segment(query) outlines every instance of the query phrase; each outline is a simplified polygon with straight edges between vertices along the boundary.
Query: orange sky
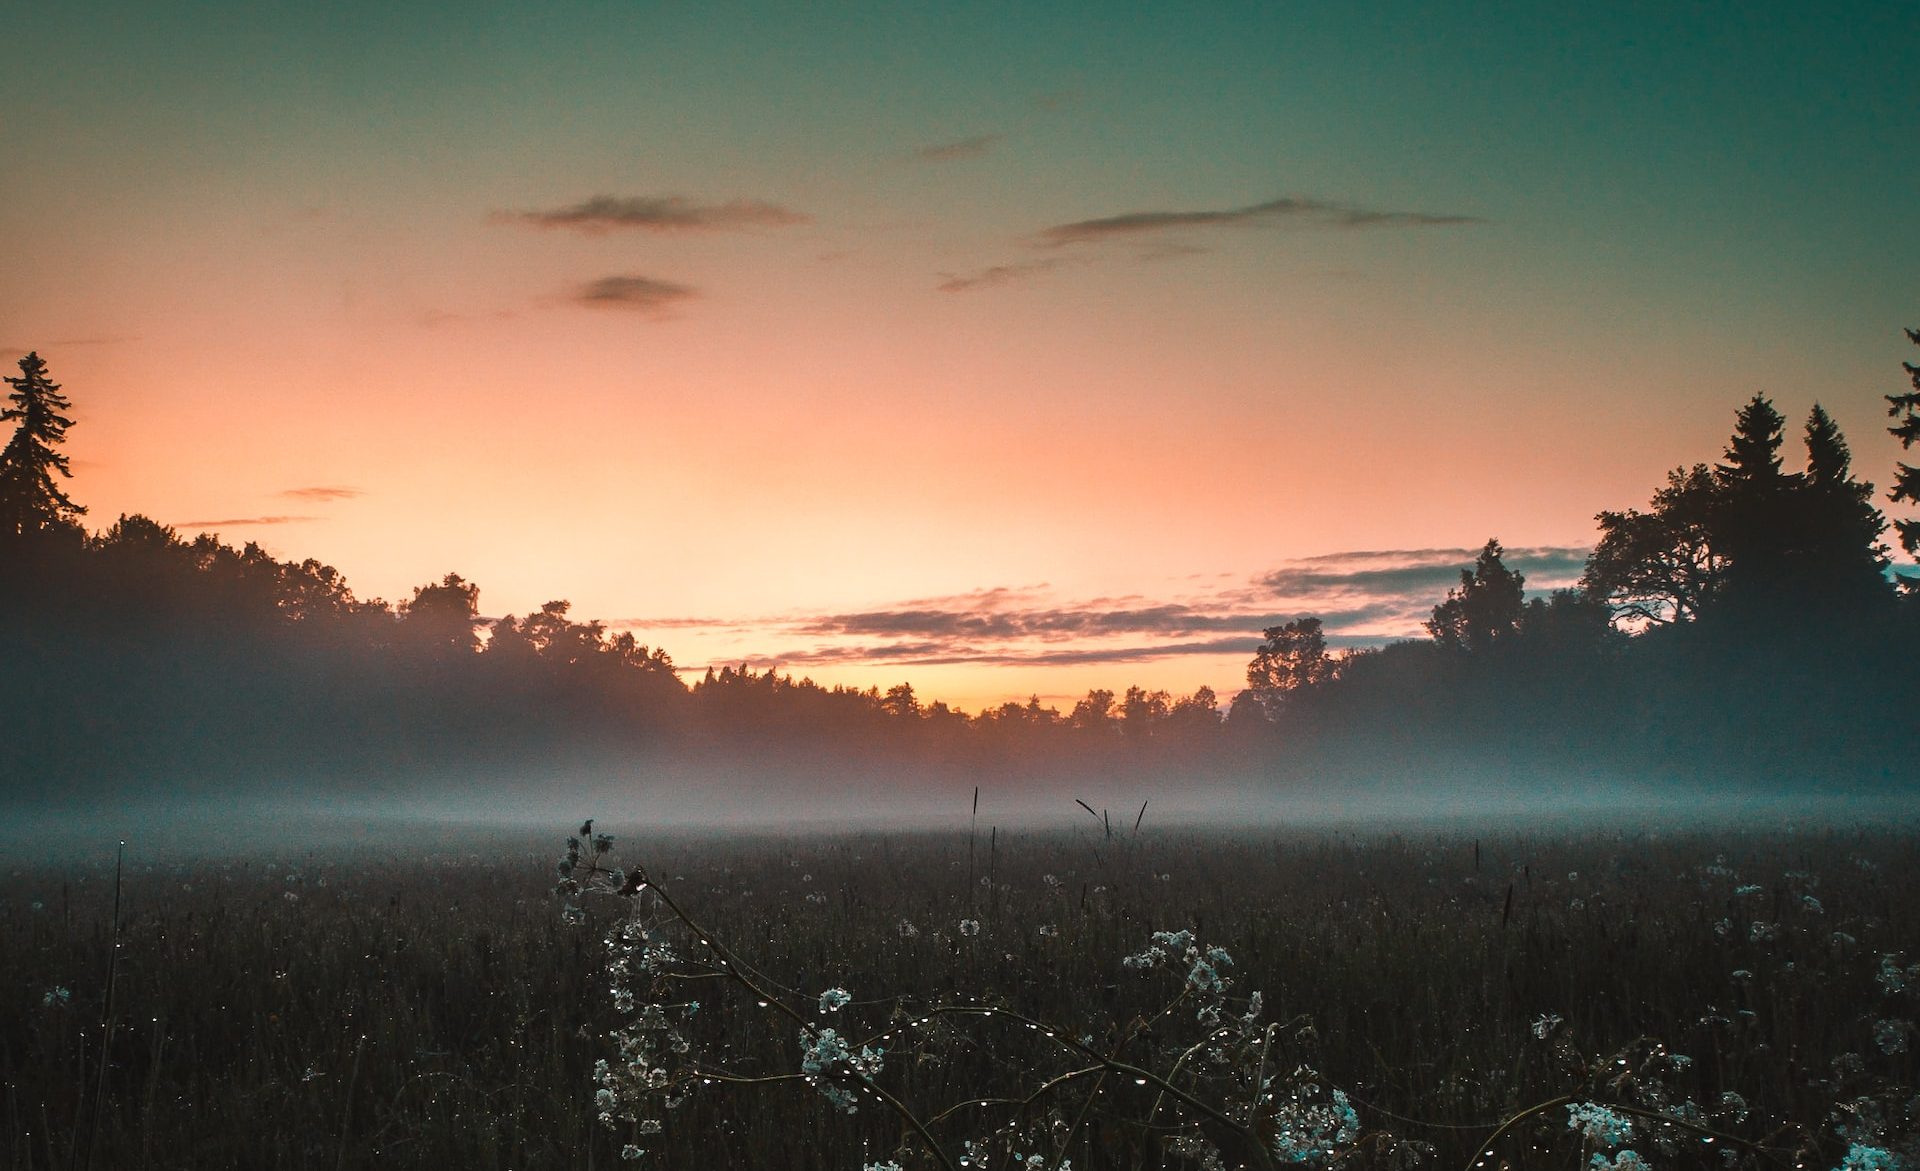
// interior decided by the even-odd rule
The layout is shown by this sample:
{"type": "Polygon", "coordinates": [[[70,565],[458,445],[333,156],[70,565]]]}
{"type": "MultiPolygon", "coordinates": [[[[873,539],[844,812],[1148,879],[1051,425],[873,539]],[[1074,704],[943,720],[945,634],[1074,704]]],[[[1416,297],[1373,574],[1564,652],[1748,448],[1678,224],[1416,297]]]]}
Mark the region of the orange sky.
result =
{"type": "MultiPolygon", "coordinates": [[[[1796,423],[1817,398],[1852,438],[1861,475],[1886,483],[1895,454],[1878,397],[1898,389],[1917,248],[1904,226],[1916,167],[1869,149],[1911,109],[1911,83],[1864,31],[1831,24],[1732,45],[1715,28],[1642,61],[1602,28],[1517,26],[1459,61],[1404,40],[1405,72],[1356,68],[1393,29],[1320,18],[1289,30],[1246,21],[1099,29],[1100,51],[1027,28],[929,16],[733,29],[737,15],[573,13],[522,28],[504,15],[451,36],[373,9],[215,21],[144,14],[122,35],[83,9],[32,17],[50,59],[89,62],[9,94],[0,142],[16,165],[0,217],[0,346],[40,350],[74,402],[74,494],[98,526],[127,511],[336,564],[364,595],[397,598],[451,570],[479,583],[489,615],[568,597],[579,615],[623,621],[685,665],[751,659],[858,686],[899,681],[970,708],[1011,696],[1071,697],[1093,686],[1235,689],[1262,619],[1341,610],[1334,595],[1262,583],[1305,558],[1373,551],[1585,546],[1596,510],[1642,504],[1670,466],[1717,457],[1738,403],[1765,390],[1796,423]],[[849,636],[829,615],[994,609],[969,593],[1021,589],[1006,637],[849,636]],[[1728,52],[1851,81],[1818,110],[1791,84],[1771,98],[1707,59],[1728,52]],[[1115,622],[1109,635],[1049,633],[1041,613],[1134,612],[1173,604],[1208,624],[1115,622]],[[1530,72],[1527,39],[1561,36],[1571,65],[1546,81],[1530,72]]],[[[1353,637],[1404,633],[1445,589],[1448,552],[1338,563],[1439,568],[1332,630],[1353,637]]]]}

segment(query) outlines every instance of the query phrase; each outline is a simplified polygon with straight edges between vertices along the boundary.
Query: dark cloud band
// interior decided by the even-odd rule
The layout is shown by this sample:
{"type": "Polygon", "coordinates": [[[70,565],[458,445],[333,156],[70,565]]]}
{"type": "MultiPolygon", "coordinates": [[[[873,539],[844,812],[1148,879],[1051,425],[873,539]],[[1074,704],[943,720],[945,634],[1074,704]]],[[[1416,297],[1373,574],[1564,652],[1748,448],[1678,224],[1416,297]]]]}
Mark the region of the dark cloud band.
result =
{"type": "Polygon", "coordinates": [[[615,309],[658,314],[675,304],[697,296],[697,291],[691,287],[673,282],[637,275],[621,275],[600,278],[580,286],[573,295],[574,302],[591,307],[615,309]]]}
{"type": "Polygon", "coordinates": [[[498,213],[495,219],[544,228],[570,230],[588,234],[600,234],[621,229],[662,233],[715,232],[791,226],[811,222],[811,217],[768,201],[743,199],[715,204],[702,204],[681,196],[625,196],[597,195],[580,203],[555,209],[498,213]]]}
{"type": "Polygon", "coordinates": [[[1382,211],[1315,199],[1283,197],[1261,203],[1232,209],[1179,211],[1151,210],[1071,222],[1046,228],[1040,234],[1041,241],[1054,246],[1132,238],[1182,229],[1272,226],[1295,224],[1345,229],[1385,227],[1437,227],[1470,225],[1485,222],[1474,216],[1410,211],[1382,211]]]}

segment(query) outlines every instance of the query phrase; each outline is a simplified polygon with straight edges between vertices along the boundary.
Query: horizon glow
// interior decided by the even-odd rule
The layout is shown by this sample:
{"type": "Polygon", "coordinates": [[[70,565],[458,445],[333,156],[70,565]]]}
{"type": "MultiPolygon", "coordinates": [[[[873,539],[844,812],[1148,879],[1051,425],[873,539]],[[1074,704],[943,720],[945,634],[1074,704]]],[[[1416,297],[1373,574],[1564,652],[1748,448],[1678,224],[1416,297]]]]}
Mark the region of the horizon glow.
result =
{"type": "Polygon", "coordinates": [[[683,668],[745,661],[864,688],[900,682],[969,710],[1034,693],[1065,704],[1091,687],[1236,690],[1259,628],[1217,625],[1318,612],[1349,642],[1407,635],[1445,591],[1446,557],[1401,556],[1439,574],[1367,603],[1294,572],[1316,556],[1357,572],[1379,551],[1548,549],[1528,585],[1562,585],[1600,510],[1642,506],[1670,467],[1718,459],[1738,404],[1761,390],[1796,427],[1816,400],[1841,423],[1861,477],[1885,486],[1897,455],[1880,396],[1902,389],[1920,246],[1908,223],[1920,183],[1911,134],[1920,88],[1902,53],[1920,34],[1911,5],[1483,14],[1410,2],[1362,12],[1226,4],[1201,11],[979,5],[960,10],[453,6],[199,7],[190,15],[133,4],[81,3],[21,13],[16,41],[40,64],[0,80],[7,199],[0,202],[0,357],[38,349],[74,403],[72,491],[98,529],[125,511],[338,566],[362,595],[398,599],[452,571],[480,584],[483,613],[524,613],[555,597],[668,650],[683,668]],[[1147,612],[1169,607],[1206,617],[1100,634],[1045,628],[1041,615],[1147,612]],[[951,636],[897,618],[916,608],[1023,618],[1003,637],[951,636]],[[848,615],[884,615],[904,634],[849,633],[848,615]]]}

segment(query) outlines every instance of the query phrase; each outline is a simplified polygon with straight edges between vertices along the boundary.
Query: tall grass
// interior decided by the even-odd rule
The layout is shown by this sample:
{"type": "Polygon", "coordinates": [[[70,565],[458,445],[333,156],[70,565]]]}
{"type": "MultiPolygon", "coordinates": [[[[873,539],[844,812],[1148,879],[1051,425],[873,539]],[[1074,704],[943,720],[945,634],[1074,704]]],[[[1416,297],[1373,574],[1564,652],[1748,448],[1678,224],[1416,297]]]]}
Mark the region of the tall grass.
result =
{"type": "MultiPolygon", "coordinates": [[[[1838,1167],[1848,1148],[1831,1113],[1881,1101],[1880,1141],[1913,1141],[1889,1088],[1915,1086],[1911,997],[1882,977],[1920,959],[1920,851],[1907,833],[1808,831],[1705,837],[1631,832],[1473,839],[1454,835],[1237,835],[1176,832],[996,833],[989,882],[969,865],[972,835],[895,834],[793,839],[656,838],[616,825],[623,846],[724,944],[794,994],[850,989],[849,1016],[885,1029],[897,1011],[936,1003],[998,1005],[1103,1043],[1164,1005],[1179,983],[1120,966],[1154,931],[1186,929],[1232,953],[1234,993],[1263,992],[1269,1021],[1284,1022],[1274,1067],[1308,1066],[1349,1093],[1366,1127],[1408,1140],[1393,1157],[1462,1168],[1500,1122],[1531,1106],[1596,1084],[1597,1064],[1649,1037],[1692,1060],[1667,1088],[1708,1109],[1737,1093],[1745,1115],[1710,1120],[1810,1168],[1838,1167]]],[[[7,1165],[69,1169],[89,1139],[96,1166],[279,1168],[378,1165],[495,1168],[614,1166],[632,1136],[597,1123],[592,1071],[618,1018],[608,993],[600,940],[623,908],[584,906],[587,923],[564,923],[550,897],[552,853],[539,838],[422,839],[395,849],[281,856],[266,831],[223,858],[151,863],[131,844],[121,911],[111,1047],[101,1054],[113,922],[111,859],[80,853],[62,867],[18,867],[0,879],[0,1066],[7,1165]]],[[[645,1144],[661,1166],[852,1167],[913,1151],[897,1118],[877,1109],[843,1116],[802,1083],[694,1093],[645,1144]]],[[[1021,1029],[969,1021],[892,1053],[880,1082],[918,1110],[1024,1085],[1047,1061],[1021,1029]]],[[[1185,1166],[1164,1118],[1145,1126],[1157,1088],[1109,1084],[1074,1133],[1073,1166],[1185,1166]]],[[[746,1076],[797,1069],[795,1030],[696,989],[701,1045],[746,1076]]],[[[1130,1043],[1138,1064],[1164,1072],[1179,1056],[1175,1029],[1154,1029],[1130,1043]]],[[[943,1136],[992,1130],[1008,1110],[979,1105],[942,1120],[943,1136]]],[[[1487,1157],[1520,1165],[1546,1132],[1536,1125],[1487,1157]]],[[[1721,1165],[1690,1145],[1655,1165],[1721,1165]]]]}

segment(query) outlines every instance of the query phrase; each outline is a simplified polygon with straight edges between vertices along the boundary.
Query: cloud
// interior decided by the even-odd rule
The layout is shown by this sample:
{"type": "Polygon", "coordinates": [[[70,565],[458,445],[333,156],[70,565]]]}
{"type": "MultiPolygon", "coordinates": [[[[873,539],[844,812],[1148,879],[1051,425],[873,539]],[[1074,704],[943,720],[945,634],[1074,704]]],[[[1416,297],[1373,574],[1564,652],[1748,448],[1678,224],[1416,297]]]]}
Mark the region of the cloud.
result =
{"type": "Polygon", "coordinates": [[[365,494],[361,489],[342,486],[311,486],[283,490],[276,495],[286,498],[324,502],[357,498],[365,494]]]}
{"type": "Polygon", "coordinates": [[[811,222],[811,217],[768,201],[740,199],[718,204],[700,204],[681,196],[624,196],[598,195],[577,204],[555,209],[496,213],[493,219],[543,228],[571,230],[594,236],[618,230],[672,233],[731,231],[797,225],[811,222]]]}
{"type": "Polygon", "coordinates": [[[28,347],[0,347],[0,361],[14,361],[36,350],[46,357],[64,349],[122,344],[140,340],[137,336],[100,335],[55,340],[28,347]]]}
{"type": "Polygon", "coordinates": [[[938,642],[910,642],[863,646],[828,646],[779,654],[749,657],[746,661],[755,666],[811,666],[852,663],[934,666],[969,665],[1022,666],[1053,666],[1139,662],[1170,657],[1206,654],[1244,654],[1251,657],[1261,640],[1255,635],[1199,641],[1073,648],[1033,651],[978,649],[938,642]]]}
{"type": "Polygon", "coordinates": [[[940,273],[943,279],[936,287],[938,291],[950,293],[1003,286],[1017,282],[1060,266],[1062,258],[1045,258],[1037,260],[994,266],[968,274],[940,273]]]}
{"type": "MultiPolygon", "coordinates": [[[[1470,568],[1480,550],[1463,548],[1429,548],[1425,549],[1357,551],[1300,559],[1263,575],[1255,583],[1273,605],[1297,606],[1322,616],[1329,628],[1415,636],[1437,602],[1459,584],[1460,571],[1470,568]]],[[[1588,550],[1583,547],[1537,546],[1505,549],[1502,562],[1525,576],[1530,594],[1573,585],[1583,572],[1588,550]]]]}
{"type": "Polygon", "coordinates": [[[591,307],[617,309],[659,315],[675,304],[698,296],[697,290],[689,286],[639,275],[624,275],[603,277],[580,286],[571,297],[574,302],[591,307]]]}
{"type": "Polygon", "coordinates": [[[947,162],[980,157],[986,154],[1003,136],[996,134],[974,136],[950,142],[925,146],[914,152],[914,157],[926,162],[947,162]]]}
{"type": "MultiPolygon", "coordinates": [[[[1411,590],[1445,589],[1457,585],[1460,570],[1471,567],[1480,550],[1463,548],[1430,548],[1426,549],[1358,551],[1300,559],[1260,577],[1260,584],[1281,595],[1320,594],[1335,591],[1380,595],[1399,595],[1411,590]]],[[[1577,580],[1583,570],[1588,551],[1585,547],[1538,546],[1504,549],[1502,559],[1508,568],[1526,574],[1536,590],[1577,580]]]]}
{"type": "MultiPolygon", "coordinates": [[[[1322,619],[1333,647],[1365,647],[1422,635],[1421,624],[1478,553],[1476,548],[1433,548],[1406,550],[1362,550],[1299,559],[1251,579],[1225,574],[1184,598],[1113,597],[1061,603],[1045,585],[983,589],[857,611],[783,614],[758,618],[636,620],[612,625],[639,630],[685,630],[739,649],[714,661],[789,668],[831,665],[947,666],[952,665],[1053,666],[1130,663],[1190,656],[1252,656],[1265,630],[1310,614],[1322,619]]],[[[1506,565],[1527,575],[1528,590],[1536,593],[1575,582],[1584,566],[1585,548],[1537,545],[1506,550],[1506,565]]]]}
{"type": "Polygon", "coordinates": [[[307,515],[269,515],[263,516],[184,521],[175,526],[182,529],[212,529],[236,527],[271,526],[315,521],[323,518],[307,515]]]}
{"type": "Polygon", "coordinates": [[[1182,229],[1201,228],[1278,226],[1290,223],[1335,228],[1462,226],[1483,223],[1479,217],[1454,214],[1372,210],[1323,200],[1285,197],[1232,209],[1185,211],[1144,211],[1058,224],[1040,232],[1041,242],[1054,246],[1133,238],[1182,229]]]}

